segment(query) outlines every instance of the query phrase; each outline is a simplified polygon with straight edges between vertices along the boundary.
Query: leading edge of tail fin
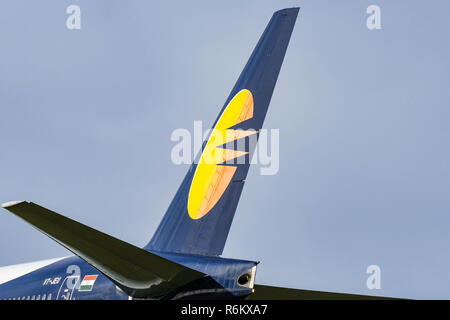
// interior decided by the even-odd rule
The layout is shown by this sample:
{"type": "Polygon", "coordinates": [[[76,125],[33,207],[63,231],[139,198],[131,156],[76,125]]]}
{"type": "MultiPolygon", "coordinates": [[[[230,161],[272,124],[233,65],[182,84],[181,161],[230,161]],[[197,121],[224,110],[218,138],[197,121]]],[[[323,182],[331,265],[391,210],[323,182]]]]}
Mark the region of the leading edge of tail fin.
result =
{"type": "Polygon", "coordinates": [[[250,143],[252,137],[257,139],[265,117],[298,13],[299,8],[290,8],[275,12],[272,17],[224,105],[214,125],[209,137],[203,146],[201,156],[191,166],[154,235],[145,248],[152,251],[213,255],[220,255],[223,251],[250,164],[251,155],[257,143],[250,143]]]}

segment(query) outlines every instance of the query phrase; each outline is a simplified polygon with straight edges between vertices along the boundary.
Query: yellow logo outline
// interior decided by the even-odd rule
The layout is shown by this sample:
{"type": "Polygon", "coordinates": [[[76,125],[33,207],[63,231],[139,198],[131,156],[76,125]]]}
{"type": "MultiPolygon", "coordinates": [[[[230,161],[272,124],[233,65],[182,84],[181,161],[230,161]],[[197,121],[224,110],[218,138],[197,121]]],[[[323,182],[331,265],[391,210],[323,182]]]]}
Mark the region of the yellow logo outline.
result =
{"type": "Polygon", "coordinates": [[[257,131],[245,130],[235,130],[229,128],[249,119],[253,118],[254,106],[253,95],[249,90],[243,89],[237,93],[229,103],[223,112],[213,130],[203,151],[192,180],[188,198],[188,213],[191,218],[195,220],[202,218],[213,208],[220,199],[230,183],[235,173],[237,166],[223,164],[230,160],[247,154],[249,152],[227,149],[220,146],[230,142],[257,133],[257,131]]]}

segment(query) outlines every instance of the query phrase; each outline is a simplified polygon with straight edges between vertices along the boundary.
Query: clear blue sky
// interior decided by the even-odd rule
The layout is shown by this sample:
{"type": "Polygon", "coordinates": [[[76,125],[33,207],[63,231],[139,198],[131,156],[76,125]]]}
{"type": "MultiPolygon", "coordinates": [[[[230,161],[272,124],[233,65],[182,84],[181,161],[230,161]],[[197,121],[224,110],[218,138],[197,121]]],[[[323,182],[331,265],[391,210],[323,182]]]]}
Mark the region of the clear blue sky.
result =
{"type": "MultiPolygon", "coordinates": [[[[300,288],[415,298],[450,298],[450,125],[450,56],[448,16],[450,5],[448,1],[342,1],[131,1],[81,0],[25,1],[9,0],[0,2],[0,201],[31,200],[93,227],[140,246],[145,244],[154,232],[188,167],[172,165],[170,133],[177,128],[192,128],[195,119],[211,125],[274,10],[285,7],[302,6],[264,127],[280,129],[280,172],[274,176],[261,176],[257,167],[251,168],[223,256],[261,261],[256,282],[300,288]],[[66,9],[72,3],[82,7],[82,30],[72,32],[65,27],[66,9]],[[377,3],[381,8],[382,30],[370,31],[366,28],[366,7],[377,3]],[[373,263],[381,266],[381,291],[366,289],[366,268],[373,263]]],[[[66,250],[3,209],[0,215],[0,266],[68,255],[66,250]]]]}

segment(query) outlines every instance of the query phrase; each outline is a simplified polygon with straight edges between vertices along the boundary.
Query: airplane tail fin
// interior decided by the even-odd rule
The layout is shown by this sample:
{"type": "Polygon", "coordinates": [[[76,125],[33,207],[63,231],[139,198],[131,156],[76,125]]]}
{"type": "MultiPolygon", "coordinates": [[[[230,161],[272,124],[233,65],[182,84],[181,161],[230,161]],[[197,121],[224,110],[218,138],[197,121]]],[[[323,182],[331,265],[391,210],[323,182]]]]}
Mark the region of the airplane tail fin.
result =
{"type": "Polygon", "coordinates": [[[203,144],[201,156],[191,166],[153,237],[144,249],[162,252],[172,252],[211,255],[218,255],[222,253],[245,181],[250,164],[251,155],[257,143],[250,143],[251,139],[256,142],[265,117],[298,13],[299,8],[290,8],[275,12],[260,39],[224,105],[215,123],[208,139],[203,144]]]}

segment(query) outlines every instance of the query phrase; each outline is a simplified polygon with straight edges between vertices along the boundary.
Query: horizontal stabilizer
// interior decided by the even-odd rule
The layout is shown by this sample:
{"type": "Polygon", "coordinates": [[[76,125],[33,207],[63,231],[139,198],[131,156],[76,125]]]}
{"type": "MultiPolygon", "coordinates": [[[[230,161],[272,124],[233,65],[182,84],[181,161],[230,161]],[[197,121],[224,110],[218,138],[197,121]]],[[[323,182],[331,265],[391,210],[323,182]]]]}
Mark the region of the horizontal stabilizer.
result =
{"type": "Polygon", "coordinates": [[[30,202],[22,201],[20,202],[10,202],[3,205],[3,207],[21,218],[87,262],[109,278],[128,295],[135,297],[158,297],[163,296],[195,280],[202,278],[204,274],[168,260],[101,232],[30,202]]]}
{"type": "Polygon", "coordinates": [[[254,285],[254,292],[246,298],[249,300],[391,300],[395,298],[375,296],[341,293],[307,290],[295,289],[262,285],[254,285]]]}

